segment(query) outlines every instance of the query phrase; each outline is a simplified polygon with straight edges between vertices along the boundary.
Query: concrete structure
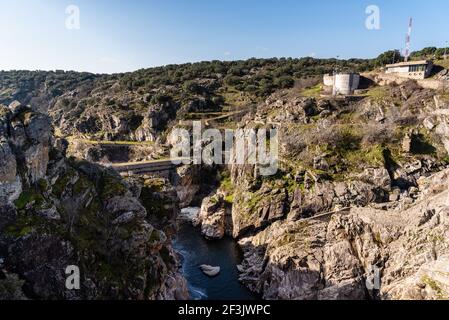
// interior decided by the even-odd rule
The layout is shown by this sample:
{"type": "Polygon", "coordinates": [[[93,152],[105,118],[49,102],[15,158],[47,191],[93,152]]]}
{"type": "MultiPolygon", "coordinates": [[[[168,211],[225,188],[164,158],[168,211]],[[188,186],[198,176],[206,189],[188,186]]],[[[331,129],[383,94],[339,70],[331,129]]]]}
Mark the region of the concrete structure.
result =
{"type": "Polygon", "coordinates": [[[346,73],[338,73],[334,75],[324,75],[323,80],[324,86],[328,87],[332,87],[332,91],[334,95],[348,95],[353,94],[356,89],[358,89],[360,82],[360,75],[357,73],[348,72],[346,73]]]}
{"type": "Polygon", "coordinates": [[[430,76],[433,66],[433,62],[426,60],[419,61],[412,61],[386,65],[385,74],[394,74],[405,78],[414,79],[424,79],[430,76]]]}
{"type": "Polygon", "coordinates": [[[334,83],[334,77],[332,75],[328,74],[325,74],[323,78],[323,82],[324,86],[328,87],[332,87],[334,83]]]}
{"type": "Polygon", "coordinates": [[[185,158],[178,158],[173,160],[169,159],[157,160],[137,162],[123,163],[116,163],[109,165],[114,169],[122,175],[125,176],[133,174],[145,174],[169,178],[171,172],[175,170],[177,167],[183,164],[175,164],[172,162],[187,160],[189,160],[185,158]]]}

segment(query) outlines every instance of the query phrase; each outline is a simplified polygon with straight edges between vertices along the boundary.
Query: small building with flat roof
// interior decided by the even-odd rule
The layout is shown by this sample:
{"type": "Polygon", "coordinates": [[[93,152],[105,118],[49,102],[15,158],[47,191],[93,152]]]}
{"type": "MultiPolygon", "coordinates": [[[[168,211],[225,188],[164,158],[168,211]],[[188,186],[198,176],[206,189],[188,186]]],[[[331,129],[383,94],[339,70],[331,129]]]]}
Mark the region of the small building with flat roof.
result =
{"type": "Polygon", "coordinates": [[[421,60],[419,61],[412,61],[386,65],[385,73],[390,74],[394,74],[403,77],[413,79],[424,79],[430,76],[433,67],[433,63],[428,60],[421,60]]]}

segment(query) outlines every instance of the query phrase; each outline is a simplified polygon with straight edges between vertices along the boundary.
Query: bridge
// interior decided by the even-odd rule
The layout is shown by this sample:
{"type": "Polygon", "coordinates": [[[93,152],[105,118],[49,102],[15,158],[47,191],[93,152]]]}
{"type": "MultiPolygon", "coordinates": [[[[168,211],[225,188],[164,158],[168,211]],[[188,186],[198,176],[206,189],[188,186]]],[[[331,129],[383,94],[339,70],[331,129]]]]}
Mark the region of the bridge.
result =
{"type": "Polygon", "coordinates": [[[191,159],[187,158],[176,158],[172,159],[168,158],[166,159],[154,160],[138,162],[118,163],[111,164],[110,166],[118,172],[123,175],[136,174],[150,174],[165,175],[169,175],[172,170],[179,166],[183,165],[187,161],[191,159]]]}

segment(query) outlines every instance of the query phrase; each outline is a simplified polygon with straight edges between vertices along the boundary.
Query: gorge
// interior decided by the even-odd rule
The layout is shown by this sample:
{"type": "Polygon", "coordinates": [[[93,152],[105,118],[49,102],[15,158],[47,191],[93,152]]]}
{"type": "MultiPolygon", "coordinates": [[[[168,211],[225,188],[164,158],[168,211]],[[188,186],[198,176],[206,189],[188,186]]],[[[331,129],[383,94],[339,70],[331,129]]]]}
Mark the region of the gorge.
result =
{"type": "MultiPolygon", "coordinates": [[[[162,67],[115,75],[98,75],[68,72],[0,71],[0,298],[13,299],[125,300],[224,299],[336,300],[343,299],[449,299],[449,98],[444,91],[420,87],[414,80],[387,84],[377,82],[375,62],[360,60],[339,62],[365,72],[370,84],[362,93],[351,96],[326,96],[322,91],[319,74],[335,62],[315,59],[251,60],[239,62],[214,62],[162,67]],[[276,129],[279,136],[279,163],[275,174],[261,175],[260,164],[246,161],[242,164],[235,161],[235,154],[223,165],[186,163],[158,172],[132,170],[130,165],[168,161],[173,144],[169,134],[178,128],[193,136],[192,121],[202,121],[205,129],[214,128],[220,131],[242,129],[276,129]],[[69,265],[80,266],[81,290],[75,291],[65,288],[65,268],[69,265]],[[221,267],[218,277],[209,278],[198,268],[204,264],[221,267]],[[199,215],[188,214],[191,207],[199,207],[199,215]]],[[[208,139],[200,139],[199,146],[207,145],[208,139]]]]}
{"type": "Polygon", "coordinates": [[[202,237],[199,229],[195,228],[187,223],[181,225],[174,243],[173,247],[181,254],[182,272],[187,281],[191,299],[200,300],[204,299],[217,300],[251,300],[256,297],[238,281],[239,274],[236,267],[241,261],[243,257],[237,243],[230,238],[225,238],[221,240],[209,241],[202,237]],[[210,278],[203,274],[199,267],[202,264],[208,264],[221,267],[218,277],[210,278]]]}

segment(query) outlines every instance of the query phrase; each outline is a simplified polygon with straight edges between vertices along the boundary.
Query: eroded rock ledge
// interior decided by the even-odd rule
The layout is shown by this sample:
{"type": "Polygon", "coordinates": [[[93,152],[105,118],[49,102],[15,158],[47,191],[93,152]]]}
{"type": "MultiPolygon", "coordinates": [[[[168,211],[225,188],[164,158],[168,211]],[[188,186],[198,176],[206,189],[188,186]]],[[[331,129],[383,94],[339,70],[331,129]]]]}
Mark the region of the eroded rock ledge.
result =
{"type": "Polygon", "coordinates": [[[53,138],[50,121],[48,117],[19,104],[8,107],[0,106],[0,254],[1,262],[0,273],[20,284],[19,277],[23,282],[23,290],[27,297],[42,299],[180,299],[187,298],[186,282],[178,272],[178,260],[170,245],[170,224],[175,207],[142,206],[142,192],[146,192],[144,199],[162,198],[168,195],[163,189],[154,189],[147,184],[142,188],[133,187],[112,170],[84,161],[66,158],[63,149],[57,147],[61,145],[53,138]],[[68,290],[65,285],[66,279],[65,269],[71,265],[79,266],[81,275],[81,290],[68,290]],[[156,227],[158,220],[161,224],[156,227]]]}
{"type": "Polygon", "coordinates": [[[245,252],[245,259],[239,268],[242,272],[241,280],[253,290],[260,293],[267,299],[363,299],[379,297],[383,299],[449,299],[449,169],[427,179],[421,179],[421,185],[426,188],[421,200],[407,210],[378,210],[370,208],[353,208],[347,213],[338,213],[320,218],[295,221],[277,221],[255,236],[242,239],[240,243],[245,252]],[[378,291],[367,290],[366,282],[374,284],[373,277],[377,269],[380,276],[380,287],[378,291]]]}

